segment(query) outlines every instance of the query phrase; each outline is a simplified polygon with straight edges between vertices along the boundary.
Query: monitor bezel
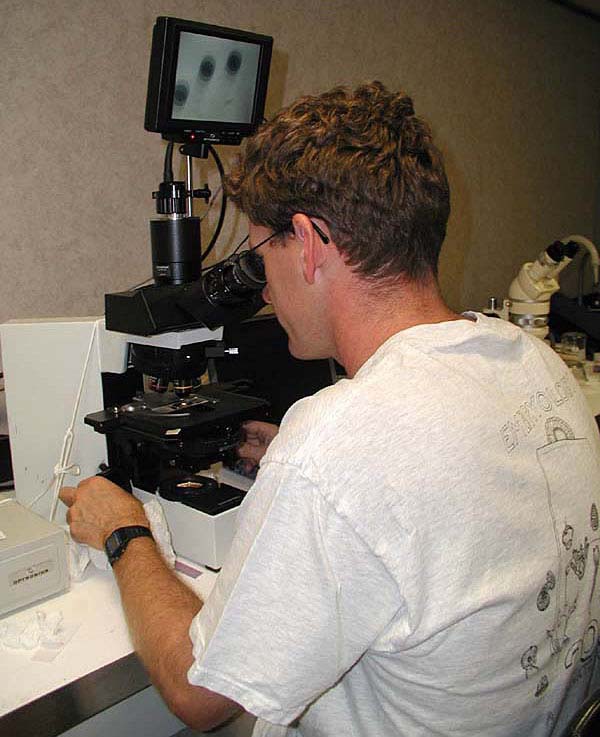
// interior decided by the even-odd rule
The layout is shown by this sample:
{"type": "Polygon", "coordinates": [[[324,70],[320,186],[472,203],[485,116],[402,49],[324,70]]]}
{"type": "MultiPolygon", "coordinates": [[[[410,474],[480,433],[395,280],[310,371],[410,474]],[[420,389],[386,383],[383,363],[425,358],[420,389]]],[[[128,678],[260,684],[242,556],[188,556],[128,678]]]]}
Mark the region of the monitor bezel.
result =
{"type": "Polygon", "coordinates": [[[272,37],[238,29],[234,29],[170,17],[162,16],[157,18],[154,26],[150,62],[144,128],[149,131],[161,133],[165,138],[181,142],[196,141],[237,144],[242,138],[253,134],[263,120],[273,42],[272,37]],[[204,35],[256,44],[260,48],[256,86],[250,123],[182,119],[172,117],[173,104],[180,39],[182,32],[204,35]]]}

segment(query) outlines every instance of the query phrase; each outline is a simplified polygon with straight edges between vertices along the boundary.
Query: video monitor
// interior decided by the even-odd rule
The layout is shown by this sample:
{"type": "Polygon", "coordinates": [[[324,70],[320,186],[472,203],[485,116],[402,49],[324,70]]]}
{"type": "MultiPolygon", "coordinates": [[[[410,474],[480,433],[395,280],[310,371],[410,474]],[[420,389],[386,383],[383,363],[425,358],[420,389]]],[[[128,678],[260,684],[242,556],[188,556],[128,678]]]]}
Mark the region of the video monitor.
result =
{"type": "Polygon", "coordinates": [[[259,34],[168,17],[158,17],[154,26],[146,106],[145,125],[146,130],[162,133],[165,138],[183,142],[190,140],[238,144],[244,136],[251,135],[263,119],[273,39],[259,34]]]}

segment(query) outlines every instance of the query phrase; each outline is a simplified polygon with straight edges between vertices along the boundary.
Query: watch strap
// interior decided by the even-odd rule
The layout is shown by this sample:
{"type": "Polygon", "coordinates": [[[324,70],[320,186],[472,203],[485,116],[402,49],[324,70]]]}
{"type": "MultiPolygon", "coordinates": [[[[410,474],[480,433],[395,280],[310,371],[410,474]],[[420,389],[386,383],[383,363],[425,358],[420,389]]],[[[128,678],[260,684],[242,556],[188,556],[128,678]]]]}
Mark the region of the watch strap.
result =
{"type": "Polygon", "coordinates": [[[111,533],[106,540],[104,546],[107,557],[111,566],[122,556],[131,540],[140,537],[149,537],[153,539],[152,533],[149,527],[138,525],[131,525],[118,528],[111,533]]]}

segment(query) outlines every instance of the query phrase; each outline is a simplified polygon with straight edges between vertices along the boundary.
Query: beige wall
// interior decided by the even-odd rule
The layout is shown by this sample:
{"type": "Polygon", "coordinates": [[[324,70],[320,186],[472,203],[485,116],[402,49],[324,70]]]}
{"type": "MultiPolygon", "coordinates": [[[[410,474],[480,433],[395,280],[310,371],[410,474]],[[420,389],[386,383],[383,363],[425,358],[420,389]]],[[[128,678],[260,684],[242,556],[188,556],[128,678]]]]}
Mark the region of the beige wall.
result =
{"type": "MultiPolygon", "coordinates": [[[[274,36],[275,50],[267,113],[300,94],[376,78],[412,93],[418,113],[428,118],[446,155],[453,194],[453,213],[441,271],[442,288],[453,308],[479,308],[491,293],[502,297],[518,266],[554,239],[572,231],[600,239],[599,198],[600,24],[544,0],[306,0],[202,1],[119,0],[2,0],[0,35],[0,250],[1,266],[0,321],[15,317],[100,314],[103,294],[135,284],[149,275],[148,219],[153,213],[151,194],[162,174],[163,144],[159,136],[142,130],[152,23],[157,15],[170,15],[248,29],[274,36]]],[[[224,254],[244,226],[231,212],[219,251],[224,254]]],[[[216,182],[214,172],[201,163],[195,180],[216,182]]]]}

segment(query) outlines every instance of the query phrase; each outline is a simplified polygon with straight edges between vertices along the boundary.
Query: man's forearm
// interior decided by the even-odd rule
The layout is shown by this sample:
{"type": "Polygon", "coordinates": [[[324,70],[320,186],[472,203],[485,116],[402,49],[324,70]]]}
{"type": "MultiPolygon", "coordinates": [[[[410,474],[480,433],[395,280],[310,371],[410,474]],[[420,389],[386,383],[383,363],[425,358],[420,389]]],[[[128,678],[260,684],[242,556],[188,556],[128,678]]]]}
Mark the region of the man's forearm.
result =
{"type": "Polygon", "coordinates": [[[205,689],[191,685],[187,679],[187,672],[193,661],[192,645],[188,632],[192,619],[202,607],[202,601],[166,566],[154,542],[148,538],[136,538],[130,542],[123,556],[113,566],[121,594],[123,606],[135,649],[154,683],[172,711],[189,725],[201,729],[207,729],[227,719],[240,709],[235,704],[205,689]]]}
{"type": "Polygon", "coordinates": [[[114,565],[114,571],[120,590],[124,609],[134,647],[155,684],[162,691],[164,682],[182,681],[187,684],[187,671],[193,660],[191,643],[188,632],[191,621],[202,606],[202,602],[165,564],[154,542],[148,538],[137,538],[129,543],[126,552],[114,565]]]}
{"type": "MultiPolygon", "coordinates": [[[[239,705],[222,695],[188,683],[187,672],[193,661],[192,645],[188,632],[192,619],[202,606],[202,602],[165,564],[153,540],[147,537],[138,537],[129,542],[123,554],[114,565],[114,572],[121,592],[122,602],[134,645],[154,684],[158,688],[170,709],[187,724],[202,732],[216,726],[240,710],[239,705]]],[[[73,538],[101,550],[111,532],[122,526],[148,524],[141,502],[108,480],[96,476],[84,480],[75,487],[62,487],[59,498],[68,506],[67,518],[73,538]]]]}

